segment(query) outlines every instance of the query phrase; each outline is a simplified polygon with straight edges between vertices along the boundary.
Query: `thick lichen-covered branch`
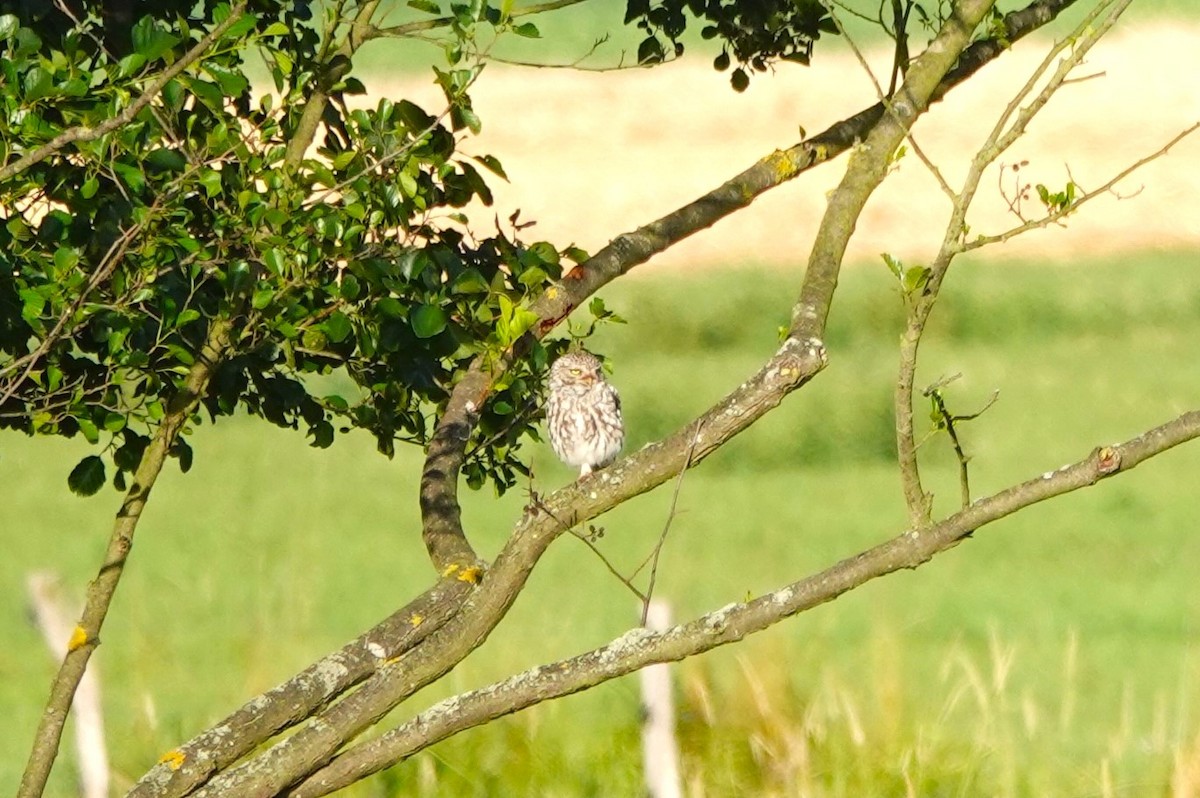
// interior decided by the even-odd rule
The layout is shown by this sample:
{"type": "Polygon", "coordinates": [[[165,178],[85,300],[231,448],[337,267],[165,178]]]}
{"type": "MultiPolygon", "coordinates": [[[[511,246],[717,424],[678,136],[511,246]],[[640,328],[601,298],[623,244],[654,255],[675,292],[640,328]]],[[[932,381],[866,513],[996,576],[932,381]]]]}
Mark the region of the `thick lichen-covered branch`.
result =
{"type": "Polygon", "coordinates": [[[1123,444],[1096,448],[1088,457],[990,496],[921,531],[908,531],[820,572],[748,602],[726,606],[690,622],[659,632],[638,627],[601,648],[563,661],[543,665],[497,683],[447,699],[379,737],[352,748],[287,793],[292,798],[318,798],[393,765],[450,736],[542,702],[578,692],[652,664],[679,660],[737,641],[897,570],[917,568],[975,531],[1007,515],[1123,472],[1180,444],[1200,437],[1200,412],[1190,412],[1123,444]]]}
{"type": "Polygon", "coordinates": [[[128,793],[128,798],[143,798],[185,795],[268,739],[302,721],[375,672],[380,667],[415,646],[447,622],[458,611],[473,588],[472,582],[448,577],[339,650],[323,658],[277,686],[250,701],[206,731],[166,754],[128,793]]]}

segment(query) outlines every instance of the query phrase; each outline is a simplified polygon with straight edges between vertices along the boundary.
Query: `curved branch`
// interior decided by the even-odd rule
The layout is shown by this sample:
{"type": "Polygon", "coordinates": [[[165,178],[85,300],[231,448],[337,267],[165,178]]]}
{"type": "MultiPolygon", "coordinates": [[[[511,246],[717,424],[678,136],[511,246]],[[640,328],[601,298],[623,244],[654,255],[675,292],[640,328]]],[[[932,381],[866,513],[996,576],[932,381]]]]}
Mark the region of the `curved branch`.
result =
{"type": "MultiPolygon", "coordinates": [[[[673,245],[745,207],[762,194],[845,152],[857,141],[863,141],[884,115],[884,103],[878,103],[787,149],[772,153],[713,191],[643,227],[621,235],[563,278],[561,284],[549,290],[530,307],[541,319],[532,334],[540,339],[600,288],[673,245]]],[[[423,538],[435,567],[440,571],[474,562],[475,556],[463,530],[457,492],[459,472],[464,461],[466,441],[493,382],[520,353],[513,350],[488,369],[478,359],[454,389],[434,433],[421,481],[423,538]]],[[[937,81],[925,103],[936,101],[1026,35],[1048,23],[1076,0],[1036,0],[1027,7],[1004,16],[1002,35],[973,43],[956,58],[953,68],[937,81]]],[[[826,282],[821,293],[806,297],[810,304],[828,304],[834,284],[826,282]]],[[[811,324],[808,330],[792,330],[801,338],[814,337],[811,324]]]]}
{"type": "Polygon", "coordinates": [[[151,83],[145,91],[119,113],[94,127],[77,126],[67,129],[45,144],[33,150],[10,164],[0,167],[0,182],[28,169],[73,142],[95,140],[131,122],[163,89],[166,85],[202,56],[245,12],[249,0],[239,0],[232,5],[228,17],[218,25],[151,83]]]}
{"type": "Polygon", "coordinates": [[[62,732],[76,691],[92,654],[100,643],[99,635],[120,580],[133,543],[133,537],[148,497],[179,433],[202,397],[217,366],[228,348],[231,322],[219,319],[210,325],[207,339],[190,369],[180,392],[175,396],[140,461],[115,521],[103,562],[95,579],[89,584],[83,614],[72,634],[67,653],[52,683],[50,696],[35,734],[34,744],[18,792],[18,798],[35,798],[43,793],[60,744],[62,732]]]}
{"type": "Polygon", "coordinates": [[[729,605],[690,622],[659,632],[637,627],[602,648],[562,661],[539,666],[486,687],[444,700],[403,724],[341,755],[288,793],[291,798],[317,798],[398,763],[433,744],[465,730],[534,705],[580,691],[655,663],[677,661],[742,639],[794,615],[833,600],[871,580],[904,569],[914,569],[954,546],[979,528],[1032,505],[1097,483],[1102,479],[1125,472],[1181,443],[1200,437],[1200,411],[1193,411],[1122,444],[1097,448],[1088,457],[978,501],[941,522],[918,531],[908,531],[825,570],[746,603],[729,605]]]}

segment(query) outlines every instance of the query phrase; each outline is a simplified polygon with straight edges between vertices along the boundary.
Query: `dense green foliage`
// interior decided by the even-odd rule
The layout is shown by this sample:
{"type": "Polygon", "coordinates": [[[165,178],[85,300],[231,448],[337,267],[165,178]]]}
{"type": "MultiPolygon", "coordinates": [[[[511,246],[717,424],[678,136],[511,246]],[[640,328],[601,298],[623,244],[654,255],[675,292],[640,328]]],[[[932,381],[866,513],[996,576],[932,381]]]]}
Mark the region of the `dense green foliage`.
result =
{"type": "MultiPolygon", "coordinates": [[[[404,100],[382,99],[374,109],[349,109],[344,97],[365,91],[334,55],[346,28],[331,5],[321,27],[308,24],[307,5],[258,0],[201,59],[163,87],[161,96],[124,125],[91,141],[77,141],[4,183],[0,213],[0,424],[32,433],[83,437],[105,448],[119,485],[136,464],[216,319],[233,321],[236,339],[203,405],[213,419],[242,408],[275,424],[304,430],[315,446],[329,446],[338,428],[367,428],[388,455],[397,442],[424,443],[437,408],[466,364],[479,353],[506,349],[531,323],[523,303],[561,273],[560,253],[546,243],[521,243],[515,221],[509,233],[475,238],[461,209],[474,200],[491,202],[480,168],[504,174],[495,158],[460,154],[457,133],[479,128],[466,93],[477,69],[458,52],[439,74],[448,110],[437,117],[404,100]],[[316,148],[291,158],[314,87],[329,95],[316,148]],[[307,374],[345,374],[355,390],[343,396],[318,393],[307,374]],[[254,90],[245,72],[251,54],[268,63],[273,91],[254,90]]],[[[228,3],[154,5],[134,24],[127,56],[109,47],[97,12],[64,26],[61,12],[0,16],[4,86],[0,124],[0,161],[9,165],[74,125],[94,128],[129,107],[157,76],[232,12],[228,3]]],[[[473,487],[490,477],[503,490],[522,470],[512,451],[529,426],[533,376],[545,364],[546,351],[536,346],[484,407],[466,474],[473,487]]],[[[71,489],[91,494],[104,482],[105,461],[91,454],[72,475],[71,489]]],[[[186,467],[191,455],[182,438],[175,449],[186,467]]],[[[466,39],[473,19],[451,28],[466,39]]]]}
{"type": "MultiPolygon", "coordinates": [[[[903,794],[906,773],[920,795],[1079,796],[1096,792],[1105,759],[1113,786],[1163,796],[1176,750],[1188,762],[1200,712],[1195,635],[1200,622],[1193,487],[1200,451],[1183,447],[1112,481],[996,524],[913,574],[890,577],[735,647],[686,663],[677,671],[685,776],[700,779],[708,795],[747,795],[809,784],[817,796],[903,794]]],[[[310,450],[294,435],[239,416],[196,433],[199,456],[192,474],[164,474],[98,658],[116,772],[135,777],[172,746],[389,613],[429,578],[417,530],[415,451],[399,451],[394,462],[373,455],[373,440],[358,432],[330,450],[310,450]]],[[[959,370],[965,376],[947,390],[951,408],[971,413],[997,388],[999,403],[961,430],[981,495],[1081,456],[1096,445],[1123,439],[1190,406],[1200,387],[1195,370],[1161,365],[1188,362],[1200,327],[1200,284],[1190,253],[1063,265],[965,263],[949,277],[918,386],[959,370]]],[[[902,311],[892,276],[878,260],[846,271],[830,328],[830,367],[806,389],[685,478],[658,588],[681,620],[824,566],[904,528],[903,504],[885,425],[902,311]]],[[[770,350],[799,281],[793,272],[647,274],[604,293],[630,324],[601,330],[597,346],[612,355],[633,447],[674,428],[746,377],[770,350]]],[[[459,736],[349,795],[637,794],[639,775],[637,679],[626,679],[459,736]]],[[[608,641],[635,623],[635,602],[580,542],[557,541],[503,629],[418,704],[608,641]]],[[[61,499],[70,459],[88,450],[81,440],[36,441],[0,432],[1,527],[14,531],[0,567],[0,594],[18,597],[27,570],[53,566],[75,587],[91,577],[117,497],[109,490],[89,503],[61,499]]],[[[0,792],[12,793],[52,662],[15,598],[0,610],[0,703],[12,710],[0,742],[0,792]]],[[[601,548],[623,569],[637,567],[660,533],[671,496],[658,491],[605,516],[601,548]]],[[[483,555],[494,553],[526,499],[516,489],[499,502],[485,494],[467,496],[464,511],[483,555]]],[[[937,437],[921,450],[941,510],[952,510],[957,496],[953,456],[937,437]]],[[[539,491],[573,478],[544,445],[530,450],[539,491]]],[[[69,745],[51,796],[72,790],[69,745]]]]}

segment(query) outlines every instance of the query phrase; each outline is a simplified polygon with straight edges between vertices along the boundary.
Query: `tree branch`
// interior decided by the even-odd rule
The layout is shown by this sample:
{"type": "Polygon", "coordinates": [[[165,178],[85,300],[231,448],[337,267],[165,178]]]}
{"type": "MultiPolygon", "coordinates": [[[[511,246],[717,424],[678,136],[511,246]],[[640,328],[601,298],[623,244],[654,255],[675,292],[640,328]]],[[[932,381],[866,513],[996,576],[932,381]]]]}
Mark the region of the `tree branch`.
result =
{"type": "Polygon", "coordinates": [[[846,559],[825,570],[745,603],[733,604],[659,633],[638,627],[601,648],[573,658],[536,667],[499,682],[442,701],[403,724],[340,755],[288,793],[291,798],[316,798],[347,786],[462,731],[546,701],[581,691],[652,664],[680,660],[739,640],[797,614],[827,602],[874,579],[902,569],[915,569],[959,543],[964,537],[986,525],[1032,505],[1092,485],[1105,478],[1128,471],[1143,462],[1200,435],[1200,411],[1192,411],[1120,445],[1099,447],[1087,457],[983,499],[926,529],[907,531],[877,546],[846,559]]]}
{"type": "Polygon", "coordinates": [[[84,674],[89,659],[100,642],[99,634],[123,572],[142,511],[170,450],[180,431],[202,397],[217,366],[228,347],[231,322],[219,319],[210,325],[207,339],[190,369],[180,392],[176,395],[142,457],[116,518],[102,565],[95,579],[89,584],[83,614],[71,637],[66,655],[51,686],[51,693],[36,732],[33,746],[18,793],[18,798],[35,798],[43,793],[60,744],[62,732],[76,690],[84,674]]]}
{"type": "Polygon", "coordinates": [[[111,132],[128,123],[159,94],[166,85],[201,57],[245,12],[248,0],[239,0],[232,5],[228,17],[205,36],[201,40],[150,84],[144,92],[120,112],[93,128],[78,126],[67,129],[45,144],[33,150],[12,163],[0,168],[0,181],[6,180],[30,168],[69,144],[78,141],[92,141],[111,132]]]}
{"type": "Polygon", "coordinates": [[[471,592],[473,583],[448,577],[351,642],[241,707],[218,723],[167,754],[133,786],[126,798],[165,798],[186,795],[273,736],[302,722],[384,665],[420,643],[455,615],[471,592]]]}
{"type": "MultiPolygon", "coordinates": [[[[906,308],[906,324],[901,337],[898,373],[894,394],[898,464],[911,527],[917,528],[928,523],[932,516],[932,494],[925,490],[921,481],[913,419],[913,390],[920,343],[946,274],[955,256],[964,250],[961,241],[968,211],[976,195],[984,170],[1023,134],[1028,123],[1045,106],[1090,49],[1115,23],[1131,0],[1105,0],[1090,11],[1071,34],[1064,37],[1050,50],[1007,106],[971,162],[962,189],[956,194],[947,187],[945,191],[953,198],[953,205],[939,252],[927,272],[923,285],[908,290],[902,279],[906,308]],[[1069,56],[1061,60],[1050,79],[1030,104],[1020,107],[1061,52],[1069,47],[1073,48],[1069,56]],[[1010,129],[1005,127],[1014,113],[1018,117],[1010,129]]],[[[951,424],[948,430],[960,458],[963,494],[967,493],[965,463],[951,424]]]]}
{"type": "Polygon", "coordinates": [[[285,153],[285,165],[294,169],[300,164],[307,150],[314,140],[328,101],[330,88],[348,72],[351,67],[350,59],[361,45],[369,38],[369,32],[373,29],[369,22],[380,4],[380,0],[366,0],[359,9],[342,44],[325,63],[321,72],[314,78],[312,90],[307,99],[285,153]]]}
{"type": "MultiPolygon", "coordinates": [[[[669,214],[634,231],[620,235],[584,263],[565,275],[560,285],[546,291],[530,308],[542,319],[532,333],[540,339],[595,292],[657,254],[743,208],[760,195],[845,152],[871,130],[884,114],[884,104],[880,102],[785,150],[774,152],[716,189],[669,214]]],[[[494,381],[520,353],[513,350],[486,369],[482,358],[475,362],[454,389],[434,433],[421,480],[423,538],[438,571],[472,562],[476,559],[462,528],[457,490],[465,443],[494,381]]],[[[934,88],[931,100],[937,100],[1006,50],[1012,43],[1051,21],[1076,0],[1036,0],[1025,8],[1005,15],[1002,38],[979,40],[962,52],[955,66],[934,88]]]]}

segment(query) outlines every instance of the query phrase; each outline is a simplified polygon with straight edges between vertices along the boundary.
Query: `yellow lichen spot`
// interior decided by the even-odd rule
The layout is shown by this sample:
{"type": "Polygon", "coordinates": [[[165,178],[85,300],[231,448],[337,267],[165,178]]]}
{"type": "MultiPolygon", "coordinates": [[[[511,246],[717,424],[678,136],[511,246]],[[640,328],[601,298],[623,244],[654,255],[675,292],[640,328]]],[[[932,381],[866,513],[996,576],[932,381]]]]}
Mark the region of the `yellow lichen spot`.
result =
{"type": "Polygon", "coordinates": [[[161,756],[160,763],[165,764],[173,771],[179,770],[186,758],[185,754],[178,749],[174,749],[161,756]]]}
{"type": "Polygon", "coordinates": [[[473,584],[478,584],[482,574],[482,569],[477,566],[471,566],[462,569],[461,573],[456,577],[461,581],[473,584]]]}
{"type": "Polygon", "coordinates": [[[459,565],[456,563],[452,563],[444,569],[442,576],[445,577],[449,577],[455,573],[459,569],[459,565]]]}
{"type": "Polygon", "coordinates": [[[417,613],[414,613],[409,620],[410,625],[415,628],[419,626],[424,620],[423,616],[417,613]]]}
{"type": "Polygon", "coordinates": [[[86,632],[81,626],[77,625],[72,632],[68,644],[68,651],[73,651],[85,645],[88,641],[88,636],[86,632]]]}
{"type": "Polygon", "coordinates": [[[548,288],[544,292],[548,300],[552,300],[556,299],[559,292],[556,286],[552,286],[548,288]]]}
{"type": "Polygon", "coordinates": [[[828,147],[822,143],[813,148],[814,156],[814,162],[822,162],[828,159],[828,147]]]}

